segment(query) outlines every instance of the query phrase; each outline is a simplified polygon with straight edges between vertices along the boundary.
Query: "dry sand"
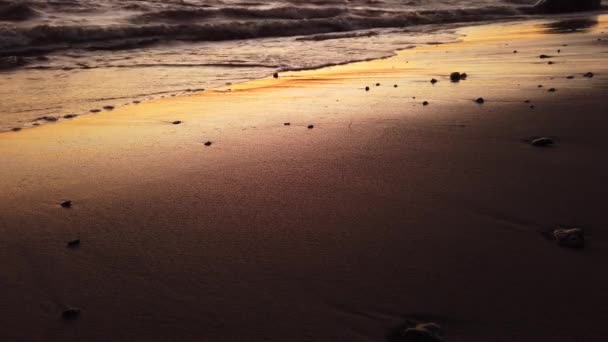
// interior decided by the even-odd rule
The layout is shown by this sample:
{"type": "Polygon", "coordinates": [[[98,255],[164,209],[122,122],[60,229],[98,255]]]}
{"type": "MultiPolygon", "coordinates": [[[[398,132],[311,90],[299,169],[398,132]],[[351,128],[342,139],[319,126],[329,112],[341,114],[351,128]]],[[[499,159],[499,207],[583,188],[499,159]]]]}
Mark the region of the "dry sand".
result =
{"type": "Polygon", "coordinates": [[[4,341],[383,341],[390,330],[408,318],[437,322],[446,328],[449,341],[602,341],[608,337],[608,271],[607,160],[608,16],[584,18],[597,21],[573,32],[539,22],[463,28],[464,42],[406,50],[389,59],[288,74],[217,90],[136,105],[25,130],[0,134],[0,339],[4,341]],[[584,251],[561,248],[538,233],[561,225],[585,228],[588,243],[584,251]],[[551,148],[534,148],[523,140],[536,136],[552,136],[557,143],[551,148]],[[80,318],[66,322],[60,315],[68,307],[81,308],[80,318]],[[467,72],[468,79],[457,84],[448,81],[451,71],[467,72]],[[79,248],[66,248],[67,241],[82,239],[79,248]],[[72,208],[61,208],[64,200],[73,200],[72,208]],[[540,54],[555,56],[551,66],[540,54]],[[472,101],[480,96],[486,100],[482,106],[472,101]],[[591,70],[595,78],[581,76],[591,70]]]}

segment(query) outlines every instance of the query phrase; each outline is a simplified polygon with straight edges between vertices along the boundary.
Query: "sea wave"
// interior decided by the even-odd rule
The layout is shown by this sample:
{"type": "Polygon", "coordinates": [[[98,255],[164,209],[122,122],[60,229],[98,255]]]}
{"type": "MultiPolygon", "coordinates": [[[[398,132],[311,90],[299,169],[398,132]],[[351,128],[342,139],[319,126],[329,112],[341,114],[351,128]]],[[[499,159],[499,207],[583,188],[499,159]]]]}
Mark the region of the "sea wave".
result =
{"type": "Polygon", "coordinates": [[[217,9],[215,8],[166,10],[148,13],[133,17],[131,21],[139,23],[176,22],[191,21],[210,18],[219,19],[244,20],[253,19],[264,19],[271,20],[275,19],[298,20],[325,18],[331,18],[346,14],[347,8],[332,7],[308,8],[304,7],[284,6],[280,7],[266,8],[226,7],[217,9]]]}
{"type": "Polygon", "coordinates": [[[350,10],[347,15],[338,8],[325,8],[319,11],[290,8],[273,9],[271,14],[258,11],[230,8],[221,9],[223,15],[230,14],[232,20],[217,20],[189,22],[182,18],[210,15],[203,9],[194,9],[188,12],[162,12],[148,13],[145,24],[87,25],[82,26],[72,25],[0,26],[0,56],[15,56],[39,53],[68,48],[103,49],[129,49],[157,43],[173,41],[217,41],[258,38],[315,35],[381,28],[408,27],[418,25],[481,21],[512,17],[525,14],[520,8],[508,6],[492,6],[494,7],[397,12],[390,15],[372,15],[350,10]],[[271,20],[244,20],[256,15],[274,18],[271,20]],[[179,23],[156,22],[153,18],[165,20],[172,18],[179,23]],[[243,20],[233,20],[238,17],[243,20]]]}
{"type": "Polygon", "coordinates": [[[0,21],[24,21],[38,16],[40,14],[32,7],[26,3],[11,3],[0,1],[0,21]]]}

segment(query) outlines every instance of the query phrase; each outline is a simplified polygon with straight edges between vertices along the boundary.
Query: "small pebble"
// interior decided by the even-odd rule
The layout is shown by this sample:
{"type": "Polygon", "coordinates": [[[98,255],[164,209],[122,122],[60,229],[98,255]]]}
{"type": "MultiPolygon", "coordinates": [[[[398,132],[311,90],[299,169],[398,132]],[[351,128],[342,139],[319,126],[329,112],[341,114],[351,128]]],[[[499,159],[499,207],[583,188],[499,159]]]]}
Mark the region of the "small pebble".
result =
{"type": "Polygon", "coordinates": [[[584,239],[584,231],[579,228],[572,228],[570,229],[558,229],[554,230],[553,234],[557,243],[561,246],[566,247],[579,249],[584,247],[585,242],[584,239]]]}
{"type": "Polygon", "coordinates": [[[458,82],[460,81],[462,77],[460,73],[458,72],[453,72],[452,74],[451,72],[450,78],[452,82],[458,82]]]}
{"type": "Polygon", "coordinates": [[[555,62],[550,61],[546,64],[551,65],[555,64],[553,63],[555,62]]]}
{"type": "Polygon", "coordinates": [[[370,90],[369,86],[366,86],[365,89],[366,92],[370,90]]]}
{"type": "Polygon", "coordinates": [[[287,122],[283,124],[285,125],[283,126],[289,126],[292,124],[288,122],[287,122]]]}
{"type": "Polygon", "coordinates": [[[35,121],[41,120],[49,122],[53,122],[58,121],[58,118],[53,116],[42,116],[44,117],[40,117],[34,120],[35,121]]]}
{"type": "Polygon", "coordinates": [[[531,141],[531,144],[536,147],[548,147],[553,145],[554,143],[553,139],[546,137],[539,137],[541,138],[536,138],[531,141]]]}
{"type": "Polygon", "coordinates": [[[565,78],[569,79],[573,79],[576,77],[572,76],[568,76],[565,78]]]}
{"type": "Polygon", "coordinates": [[[63,118],[68,119],[74,118],[78,116],[77,114],[66,114],[68,115],[64,115],[63,118]]]}
{"type": "Polygon", "coordinates": [[[98,109],[97,109],[93,109],[89,111],[92,113],[98,113],[102,111],[98,109]]]}
{"type": "Polygon", "coordinates": [[[548,89],[548,92],[555,92],[558,90],[555,88],[552,88],[548,89]]]}
{"type": "Polygon", "coordinates": [[[11,131],[16,132],[20,131],[23,129],[19,127],[14,127],[16,128],[12,128],[11,131]]]}
{"type": "Polygon", "coordinates": [[[538,88],[543,88],[543,85],[538,85],[538,88]]]}
{"type": "Polygon", "coordinates": [[[62,318],[66,320],[73,320],[77,319],[80,315],[81,311],[79,308],[69,308],[65,310],[64,310],[62,314],[62,318]]]}
{"type": "Polygon", "coordinates": [[[72,206],[72,202],[71,200],[68,200],[63,202],[60,204],[63,208],[71,208],[72,206]]]}
{"type": "Polygon", "coordinates": [[[399,86],[396,84],[395,83],[394,88],[397,88],[399,86]]]}
{"type": "Polygon", "coordinates": [[[173,121],[172,124],[174,125],[178,125],[182,123],[182,121],[178,120],[177,121],[173,121]]]}
{"type": "Polygon", "coordinates": [[[67,242],[67,247],[74,248],[79,247],[80,245],[80,239],[75,239],[77,240],[72,240],[67,242]]]}
{"type": "Polygon", "coordinates": [[[210,141],[208,141],[203,144],[206,146],[211,146],[212,144],[212,142],[210,141]]]}
{"type": "Polygon", "coordinates": [[[543,59],[552,58],[552,56],[542,54],[542,55],[539,56],[540,59],[543,59]]]}
{"type": "Polygon", "coordinates": [[[595,75],[591,72],[586,72],[588,73],[584,74],[584,77],[589,78],[593,78],[594,76],[595,75]]]}
{"type": "Polygon", "coordinates": [[[279,78],[279,74],[275,72],[273,75],[273,78],[278,79],[279,78]]]}
{"type": "Polygon", "coordinates": [[[484,104],[485,102],[485,100],[484,99],[480,97],[481,98],[479,98],[474,101],[478,104],[484,104]]]}
{"type": "Polygon", "coordinates": [[[466,73],[462,73],[461,75],[461,79],[464,80],[466,80],[468,76],[468,74],[466,73]]]}
{"type": "Polygon", "coordinates": [[[529,108],[531,109],[535,109],[535,106],[534,105],[530,105],[529,108]]]}
{"type": "Polygon", "coordinates": [[[313,129],[314,127],[314,125],[308,125],[307,128],[309,129],[313,129]]]}
{"type": "Polygon", "coordinates": [[[516,50],[513,51],[514,55],[515,54],[519,52],[516,50]]]}
{"type": "Polygon", "coordinates": [[[430,82],[433,84],[435,84],[439,81],[437,80],[433,78],[433,80],[432,78],[430,82]]]}
{"type": "Polygon", "coordinates": [[[376,83],[376,85],[377,87],[381,85],[380,83],[376,83]]]}
{"type": "Polygon", "coordinates": [[[427,101],[425,101],[421,104],[424,106],[428,106],[429,104],[429,102],[427,101]]]}
{"type": "Polygon", "coordinates": [[[116,107],[112,106],[108,105],[110,106],[104,106],[103,108],[104,110],[108,110],[109,111],[114,109],[116,107]]]}
{"type": "Polygon", "coordinates": [[[400,336],[400,341],[405,342],[442,342],[446,341],[445,333],[442,327],[435,323],[421,323],[413,326],[408,327],[401,331],[400,336]]]}

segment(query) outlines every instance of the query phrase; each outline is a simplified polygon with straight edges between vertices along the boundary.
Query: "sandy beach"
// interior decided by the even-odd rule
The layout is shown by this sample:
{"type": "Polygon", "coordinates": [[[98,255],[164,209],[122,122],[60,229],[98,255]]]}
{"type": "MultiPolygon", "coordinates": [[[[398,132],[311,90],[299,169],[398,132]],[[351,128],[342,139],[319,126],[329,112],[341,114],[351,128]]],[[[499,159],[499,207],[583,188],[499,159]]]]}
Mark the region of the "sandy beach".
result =
{"type": "Polygon", "coordinates": [[[603,325],[608,318],[608,218],[606,214],[608,130],[608,15],[580,15],[533,21],[476,26],[460,29],[462,41],[399,51],[391,58],[299,72],[124,107],[0,135],[0,340],[14,341],[386,341],[391,331],[408,319],[442,324],[450,341],[604,341],[608,335],[603,325]],[[585,249],[564,248],[542,234],[562,226],[585,229],[585,249]],[[77,320],[62,320],[62,312],[71,306],[82,311],[77,320]],[[550,137],[555,145],[543,148],[529,144],[535,137],[550,137]],[[467,79],[451,83],[450,72],[467,72],[467,79]],[[78,248],[67,248],[66,242],[81,239],[78,248]],[[70,199],[72,208],[59,205],[70,199]]]}

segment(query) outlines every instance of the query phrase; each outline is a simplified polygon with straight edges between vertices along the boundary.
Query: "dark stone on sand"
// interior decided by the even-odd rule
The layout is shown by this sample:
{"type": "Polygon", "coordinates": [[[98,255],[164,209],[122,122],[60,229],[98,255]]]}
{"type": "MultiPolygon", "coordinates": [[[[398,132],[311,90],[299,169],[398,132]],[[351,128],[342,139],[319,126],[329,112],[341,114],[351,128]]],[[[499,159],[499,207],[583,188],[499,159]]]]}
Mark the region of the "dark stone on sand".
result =
{"type": "Polygon", "coordinates": [[[557,53],[561,53],[561,49],[559,49],[558,48],[557,53]]]}
{"type": "Polygon", "coordinates": [[[278,73],[274,73],[273,76],[275,79],[279,78],[279,74],[278,73]]]}
{"type": "Polygon", "coordinates": [[[461,80],[466,80],[468,76],[468,74],[466,73],[462,73],[461,76],[461,80]]]}
{"type": "Polygon", "coordinates": [[[427,101],[425,101],[421,104],[424,106],[428,106],[429,104],[429,102],[427,101]]]}
{"type": "Polygon", "coordinates": [[[399,86],[396,84],[395,83],[394,88],[397,88],[399,86]]]}
{"type": "Polygon", "coordinates": [[[106,110],[112,110],[116,107],[109,105],[108,106],[104,106],[103,109],[106,110]]]}
{"type": "Polygon", "coordinates": [[[543,88],[543,85],[539,85],[536,87],[540,88],[543,88]]]}
{"type": "Polygon", "coordinates": [[[376,83],[376,85],[377,87],[381,85],[380,83],[376,83]]]}
{"type": "Polygon", "coordinates": [[[540,138],[536,138],[532,139],[530,143],[534,146],[537,147],[548,147],[553,145],[554,143],[553,139],[546,137],[538,137],[540,138]]]}
{"type": "Polygon", "coordinates": [[[535,106],[534,105],[530,105],[529,108],[531,109],[535,109],[535,106]]]}
{"type": "Polygon", "coordinates": [[[572,76],[568,76],[565,78],[569,79],[573,79],[576,77],[572,76]]]}
{"type": "Polygon", "coordinates": [[[369,91],[370,90],[369,86],[366,86],[365,89],[365,91],[369,91]]]}
{"type": "Polygon", "coordinates": [[[58,118],[53,116],[44,116],[36,119],[33,121],[42,121],[53,122],[58,121],[58,118]]]}
{"type": "Polygon", "coordinates": [[[418,323],[405,327],[400,333],[398,339],[394,339],[395,341],[406,342],[442,342],[446,341],[445,333],[442,327],[435,323],[418,323]]]}
{"type": "Polygon", "coordinates": [[[524,103],[529,103],[532,101],[528,100],[525,100],[524,103]]]}
{"type": "Polygon", "coordinates": [[[430,82],[433,84],[435,84],[439,81],[437,80],[433,78],[433,80],[432,78],[430,82]]]}
{"type": "Polygon", "coordinates": [[[208,141],[203,144],[206,146],[211,146],[212,144],[212,142],[210,141],[208,141]]]}
{"type": "Polygon", "coordinates": [[[513,51],[514,55],[515,54],[519,52],[516,50],[513,51]]]}
{"type": "Polygon", "coordinates": [[[97,109],[93,109],[89,111],[92,113],[98,113],[102,111],[98,109],[97,109]]]}
{"type": "Polygon", "coordinates": [[[314,127],[314,125],[308,125],[307,128],[309,129],[313,129],[314,127]]]}
{"type": "Polygon", "coordinates": [[[541,59],[553,58],[552,57],[552,56],[542,54],[538,57],[541,59]]]}
{"type": "Polygon", "coordinates": [[[62,316],[63,319],[66,320],[73,320],[77,319],[80,315],[81,311],[79,308],[75,308],[71,307],[73,308],[69,308],[63,311],[62,316]]]}
{"type": "Polygon", "coordinates": [[[555,92],[558,90],[555,88],[552,88],[548,89],[548,92],[555,92]]]}
{"type": "Polygon", "coordinates": [[[292,124],[288,122],[287,122],[283,124],[285,125],[283,126],[289,126],[292,124]]]}
{"type": "Polygon", "coordinates": [[[556,64],[554,62],[550,61],[546,64],[551,65],[556,64]]]}
{"type": "Polygon", "coordinates": [[[67,247],[74,248],[79,247],[81,242],[80,239],[76,239],[67,242],[67,247]]]}
{"type": "Polygon", "coordinates": [[[480,97],[481,98],[479,98],[474,101],[478,104],[483,104],[485,103],[485,99],[480,97]]]}
{"type": "Polygon", "coordinates": [[[78,116],[77,114],[66,114],[68,115],[64,115],[63,118],[68,119],[74,118],[78,116]]]}
{"type": "Polygon", "coordinates": [[[174,125],[178,125],[182,123],[182,121],[178,120],[177,121],[173,121],[172,124],[174,125]]]}
{"type": "Polygon", "coordinates": [[[72,202],[71,200],[67,200],[65,201],[60,204],[62,206],[60,207],[67,208],[71,208],[73,203],[72,202]]]}
{"type": "Polygon", "coordinates": [[[11,131],[16,132],[20,131],[23,129],[19,127],[14,127],[16,128],[12,128],[11,131]]]}
{"type": "Polygon", "coordinates": [[[579,249],[584,247],[585,242],[584,239],[584,231],[579,228],[572,228],[568,229],[557,229],[553,231],[553,235],[556,241],[560,246],[579,249]]]}
{"type": "Polygon", "coordinates": [[[462,79],[462,75],[458,72],[452,72],[450,76],[450,80],[453,82],[458,82],[462,79]]]}
{"type": "Polygon", "coordinates": [[[142,102],[140,101],[136,100],[132,102],[135,104],[138,104],[142,102]]]}
{"type": "Polygon", "coordinates": [[[589,78],[593,78],[594,76],[595,75],[591,72],[588,72],[584,74],[584,77],[589,78]]]}

